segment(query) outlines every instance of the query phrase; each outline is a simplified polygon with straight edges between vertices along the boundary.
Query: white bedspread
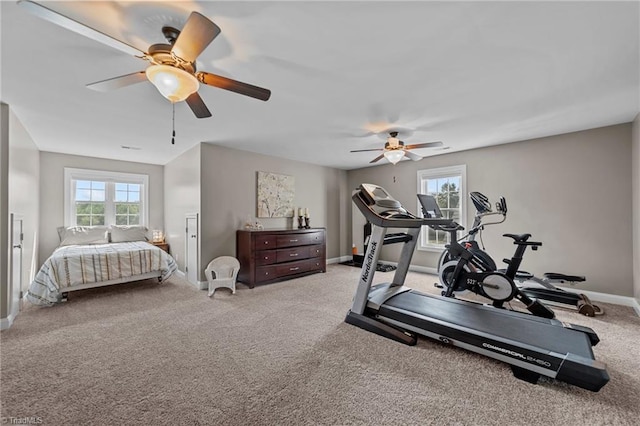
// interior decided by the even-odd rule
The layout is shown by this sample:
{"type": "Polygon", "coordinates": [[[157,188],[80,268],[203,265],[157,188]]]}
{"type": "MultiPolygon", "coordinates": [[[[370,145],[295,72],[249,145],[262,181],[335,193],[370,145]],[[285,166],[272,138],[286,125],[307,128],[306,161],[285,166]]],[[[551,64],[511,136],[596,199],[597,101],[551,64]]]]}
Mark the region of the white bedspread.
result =
{"type": "Polygon", "coordinates": [[[169,254],[157,247],[146,242],[133,242],[115,243],[91,245],[71,245],[57,248],[42,266],[30,286],[26,296],[29,301],[37,305],[51,305],[59,302],[62,292],[73,290],[74,286],[85,284],[109,281],[122,282],[135,281],[136,276],[157,271],[161,281],[168,279],[177,268],[175,261],[169,254]]]}

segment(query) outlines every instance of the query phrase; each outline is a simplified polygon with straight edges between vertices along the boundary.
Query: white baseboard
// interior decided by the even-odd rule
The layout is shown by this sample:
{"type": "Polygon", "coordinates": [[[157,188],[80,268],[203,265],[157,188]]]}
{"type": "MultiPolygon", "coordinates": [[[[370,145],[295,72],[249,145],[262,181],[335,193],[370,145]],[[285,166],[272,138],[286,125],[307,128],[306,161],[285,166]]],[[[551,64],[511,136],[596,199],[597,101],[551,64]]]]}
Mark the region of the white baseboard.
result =
{"type": "Polygon", "coordinates": [[[8,317],[0,319],[0,330],[4,330],[10,328],[15,318],[13,314],[10,314],[8,317]]]}
{"type": "Polygon", "coordinates": [[[640,305],[636,299],[632,297],[616,295],[598,292],[582,290],[576,287],[556,286],[559,288],[575,293],[584,294],[590,299],[595,302],[599,302],[615,304],[619,305],[632,307],[635,311],[638,316],[640,316],[640,305]]]}
{"type": "Polygon", "coordinates": [[[342,256],[334,258],[328,259],[327,259],[326,263],[329,264],[333,264],[345,262],[352,260],[352,256],[342,256]]]}

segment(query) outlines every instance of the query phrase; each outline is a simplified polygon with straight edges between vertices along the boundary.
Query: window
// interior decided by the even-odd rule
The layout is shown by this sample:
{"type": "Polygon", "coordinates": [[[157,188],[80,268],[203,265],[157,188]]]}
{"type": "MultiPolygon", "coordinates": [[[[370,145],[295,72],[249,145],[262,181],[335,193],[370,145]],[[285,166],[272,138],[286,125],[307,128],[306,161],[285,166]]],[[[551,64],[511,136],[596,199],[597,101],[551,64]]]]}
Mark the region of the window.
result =
{"type": "MultiPolygon", "coordinates": [[[[466,218],[465,202],[466,196],[466,165],[455,166],[433,169],[422,170],[418,171],[418,193],[430,195],[435,197],[444,217],[452,219],[463,226],[466,226],[466,218]]],[[[425,227],[421,235],[418,249],[429,250],[443,250],[445,245],[449,242],[449,234],[443,231],[425,227]]],[[[422,214],[419,201],[417,211],[422,214]]]]}
{"type": "Polygon", "coordinates": [[[148,175],[65,168],[65,226],[130,225],[141,225],[146,226],[148,222],[148,198],[147,194],[148,182],[148,175]]]}

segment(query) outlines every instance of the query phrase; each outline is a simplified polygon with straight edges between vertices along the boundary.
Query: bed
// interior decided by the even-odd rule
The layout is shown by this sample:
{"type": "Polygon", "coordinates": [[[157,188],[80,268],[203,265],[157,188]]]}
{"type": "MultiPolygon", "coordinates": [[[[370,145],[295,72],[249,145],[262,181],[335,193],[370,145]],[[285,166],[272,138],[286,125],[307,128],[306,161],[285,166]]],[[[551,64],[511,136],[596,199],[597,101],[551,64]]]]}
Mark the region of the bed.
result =
{"type": "MultiPolygon", "coordinates": [[[[109,238],[96,240],[89,244],[67,244],[74,239],[63,240],[61,244],[44,263],[33,280],[26,295],[27,300],[36,305],[51,306],[62,301],[67,292],[158,277],[160,283],[171,276],[177,269],[176,262],[168,253],[145,241],[104,242],[109,238]]],[[[82,239],[87,240],[86,235],[82,239]]]]}

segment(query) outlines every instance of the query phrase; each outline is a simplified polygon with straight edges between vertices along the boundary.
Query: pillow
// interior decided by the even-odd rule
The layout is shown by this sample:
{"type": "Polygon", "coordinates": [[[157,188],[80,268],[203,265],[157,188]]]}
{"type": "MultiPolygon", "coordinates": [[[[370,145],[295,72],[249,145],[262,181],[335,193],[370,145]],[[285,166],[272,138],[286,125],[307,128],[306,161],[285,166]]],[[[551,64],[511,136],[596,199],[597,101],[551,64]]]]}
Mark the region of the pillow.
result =
{"type": "Polygon", "coordinates": [[[102,226],[91,227],[81,226],[74,226],[76,227],[58,228],[58,232],[60,239],[60,246],[74,245],[79,244],[103,244],[108,243],[107,228],[102,226]]]}
{"type": "Polygon", "coordinates": [[[112,225],[110,228],[110,242],[118,242],[149,241],[146,235],[148,230],[145,226],[122,226],[112,225]]]}

